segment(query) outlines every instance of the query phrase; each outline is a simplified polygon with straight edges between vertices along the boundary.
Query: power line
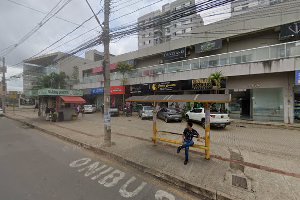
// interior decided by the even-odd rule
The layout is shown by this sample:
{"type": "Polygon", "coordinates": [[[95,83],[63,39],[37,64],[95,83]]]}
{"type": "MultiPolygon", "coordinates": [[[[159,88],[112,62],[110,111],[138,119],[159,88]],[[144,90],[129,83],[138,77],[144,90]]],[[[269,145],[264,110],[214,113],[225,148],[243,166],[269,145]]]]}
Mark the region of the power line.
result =
{"type": "Polygon", "coordinates": [[[16,48],[23,43],[28,39],[35,33],[44,25],[58,13],[67,5],[73,0],[60,0],[46,15],[33,29],[26,34],[15,44],[10,48],[5,51],[2,55],[4,56],[8,54],[14,50],[16,48]],[[63,5],[60,5],[61,4],[63,5]]]}
{"type": "MultiPolygon", "coordinates": [[[[37,9],[21,3],[11,0],[5,0],[16,5],[32,10],[42,14],[47,14],[47,12],[37,9]]],[[[72,21],[58,16],[54,16],[54,18],[67,22],[74,25],[80,25],[77,23],[72,21]]]]}

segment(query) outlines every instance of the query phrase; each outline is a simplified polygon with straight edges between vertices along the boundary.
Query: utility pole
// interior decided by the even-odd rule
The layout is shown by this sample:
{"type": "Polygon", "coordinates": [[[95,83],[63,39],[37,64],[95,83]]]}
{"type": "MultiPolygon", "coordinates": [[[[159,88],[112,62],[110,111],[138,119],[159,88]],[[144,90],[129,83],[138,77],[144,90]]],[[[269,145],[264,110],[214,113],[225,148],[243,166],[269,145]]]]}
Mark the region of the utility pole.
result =
{"type": "Polygon", "coordinates": [[[6,70],[5,61],[5,57],[3,57],[2,60],[2,74],[3,72],[2,79],[2,108],[4,113],[6,112],[6,108],[5,104],[6,100],[6,81],[5,76],[6,70]]]}
{"type": "Polygon", "coordinates": [[[104,72],[104,145],[107,146],[111,146],[111,126],[110,105],[110,35],[109,31],[110,5],[110,1],[112,0],[104,0],[104,14],[103,31],[102,36],[104,48],[104,58],[103,62],[104,72]]]}

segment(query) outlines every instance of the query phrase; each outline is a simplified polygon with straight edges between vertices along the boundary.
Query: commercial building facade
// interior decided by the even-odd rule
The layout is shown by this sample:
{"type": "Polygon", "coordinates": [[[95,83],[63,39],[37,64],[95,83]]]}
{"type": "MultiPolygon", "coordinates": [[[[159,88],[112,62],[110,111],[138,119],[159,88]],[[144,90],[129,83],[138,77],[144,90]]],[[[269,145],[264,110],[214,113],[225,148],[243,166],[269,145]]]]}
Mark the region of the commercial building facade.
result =
{"type": "MultiPolygon", "coordinates": [[[[268,7],[259,8],[256,12],[264,13],[265,17],[254,18],[252,13],[245,13],[242,18],[237,16],[196,29],[197,37],[182,38],[132,52],[116,56],[111,58],[111,86],[122,86],[122,77],[113,66],[120,62],[130,62],[135,68],[128,76],[126,95],[134,95],[167,93],[176,94],[199,93],[208,93],[213,92],[208,84],[207,79],[212,73],[221,71],[226,78],[219,93],[231,94],[232,102],[225,106],[232,118],[266,121],[279,121],[287,123],[297,122],[300,98],[300,91],[295,73],[300,69],[300,35],[292,32],[298,28],[300,1],[296,1],[293,5],[286,2],[268,7]],[[158,91],[152,88],[161,88],[158,91]]],[[[80,83],[73,87],[77,89],[100,88],[104,87],[103,71],[95,69],[101,69],[101,61],[80,66],[80,83]],[[87,77],[84,72],[89,70],[91,72],[87,77]]]]}

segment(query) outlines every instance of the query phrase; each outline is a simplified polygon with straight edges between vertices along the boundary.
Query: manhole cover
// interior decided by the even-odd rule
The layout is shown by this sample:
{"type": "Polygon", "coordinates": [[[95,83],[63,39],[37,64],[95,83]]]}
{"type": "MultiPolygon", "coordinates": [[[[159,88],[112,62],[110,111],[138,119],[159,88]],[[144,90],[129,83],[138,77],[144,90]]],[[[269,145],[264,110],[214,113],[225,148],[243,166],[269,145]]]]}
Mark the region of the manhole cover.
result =
{"type": "Polygon", "coordinates": [[[246,178],[234,175],[232,175],[232,185],[235,186],[240,187],[244,189],[248,189],[247,184],[247,180],[246,178]]]}

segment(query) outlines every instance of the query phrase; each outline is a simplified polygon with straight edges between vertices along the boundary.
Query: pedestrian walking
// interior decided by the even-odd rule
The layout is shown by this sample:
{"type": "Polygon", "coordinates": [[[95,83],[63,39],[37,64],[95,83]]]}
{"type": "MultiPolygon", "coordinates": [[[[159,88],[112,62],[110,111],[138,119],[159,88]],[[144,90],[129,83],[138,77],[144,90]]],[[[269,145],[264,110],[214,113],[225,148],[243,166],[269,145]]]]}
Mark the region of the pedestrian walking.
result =
{"type": "Polygon", "coordinates": [[[178,153],[180,153],[181,149],[185,148],[185,158],[184,165],[186,165],[188,163],[189,159],[189,147],[194,146],[193,137],[195,137],[199,138],[199,134],[196,130],[191,127],[193,127],[193,123],[192,122],[188,122],[187,125],[188,126],[184,129],[182,137],[183,137],[183,145],[178,147],[177,152],[178,153]]]}

